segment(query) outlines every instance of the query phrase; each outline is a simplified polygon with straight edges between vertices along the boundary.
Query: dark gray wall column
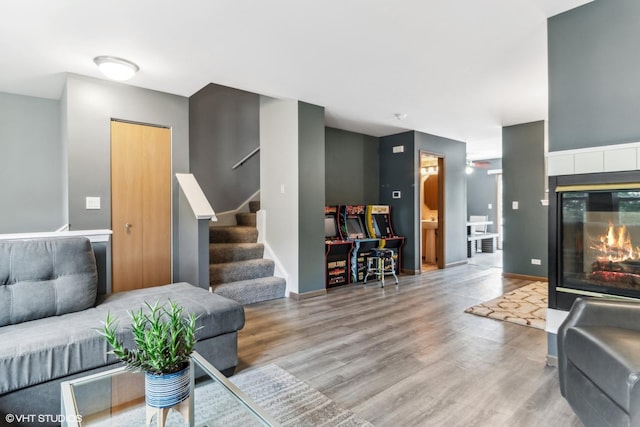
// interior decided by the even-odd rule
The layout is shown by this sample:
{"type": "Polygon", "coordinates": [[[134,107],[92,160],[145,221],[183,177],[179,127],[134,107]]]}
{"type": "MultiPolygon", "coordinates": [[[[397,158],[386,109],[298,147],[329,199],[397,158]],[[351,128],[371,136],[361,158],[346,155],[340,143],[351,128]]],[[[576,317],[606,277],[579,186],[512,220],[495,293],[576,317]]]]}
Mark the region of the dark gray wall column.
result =
{"type": "Polygon", "coordinates": [[[548,22],[549,114],[549,151],[555,151],[640,141],[640,74],[640,2],[636,0],[597,0],[580,7],[550,18],[548,22]]]}
{"type": "Polygon", "coordinates": [[[259,176],[259,152],[238,168],[232,169],[234,165],[260,145],[259,134],[259,108],[260,98],[258,94],[214,84],[209,84],[189,98],[189,159],[191,172],[196,178],[211,205],[216,212],[223,212],[236,209],[249,199],[260,189],[259,176]]]}
{"type": "Polygon", "coordinates": [[[324,258],[325,254],[324,239],[325,164],[325,143],[324,108],[298,101],[298,169],[299,173],[298,186],[299,236],[298,240],[299,250],[299,294],[324,289],[325,285],[324,258]]]}
{"type": "Polygon", "coordinates": [[[419,245],[417,223],[419,219],[416,213],[418,208],[416,197],[415,184],[417,169],[417,163],[415,145],[415,132],[406,132],[380,138],[379,150],[380,186],[380,204],[391,206],[391,218],[394,231],[397,235],[405,237],[405,243],[402,249],[402,270],[414,272],[421,270],[417,259],[419,255],[419,245]],[[403,146],[403,152],[393,153],[393,146],[403,146]],[[395,191],[400,191],[400,198],[394,199],[391,194],[395,191]]]}
{"type": "Polygon", "coordinates": [[[362,134],[331,128],[325,128],[325,205],[342,205],[379,204],[379,161],[378,150],[379,138],[362,134]]]}
{"type": "Polygon", "coordinates": [[[0,233],[13,233],[47,231],[54,231],[67,223],[66,210],[64,206],[65,194],[64,152],[60,130],[60,101],[0,93],[0,198],[3,206],[0,210],[0,233]]]}
{"type": "Polygon", "coordinates": [[[504,273],[542,277],[546,277],[548,269],[547,226],[548,208],[542,205],[540,201],[545,198],[544,147],[545,130],[543,121],[505,127],[502,132],[503,170],[504,236],[503,269],[504,273]],[[542,265],[532,265],[531,259],[539,259],[542,265]],[[518,210],[513,209],[513,202],[518,202],[518,210]]]}

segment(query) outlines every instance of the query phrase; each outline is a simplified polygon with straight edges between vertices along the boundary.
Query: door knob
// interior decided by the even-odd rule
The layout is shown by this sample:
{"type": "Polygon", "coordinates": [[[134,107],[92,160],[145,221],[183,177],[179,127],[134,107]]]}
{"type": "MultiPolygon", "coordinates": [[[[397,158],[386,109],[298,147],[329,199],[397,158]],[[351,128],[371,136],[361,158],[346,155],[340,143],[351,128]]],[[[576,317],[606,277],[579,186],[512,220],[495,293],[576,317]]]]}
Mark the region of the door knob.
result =
{"type": "Polygon", "coordinates": [[[128,223],[126,223],[125,226],[125,231],[129,231],[132,226],[132,224],[128,223]]]}

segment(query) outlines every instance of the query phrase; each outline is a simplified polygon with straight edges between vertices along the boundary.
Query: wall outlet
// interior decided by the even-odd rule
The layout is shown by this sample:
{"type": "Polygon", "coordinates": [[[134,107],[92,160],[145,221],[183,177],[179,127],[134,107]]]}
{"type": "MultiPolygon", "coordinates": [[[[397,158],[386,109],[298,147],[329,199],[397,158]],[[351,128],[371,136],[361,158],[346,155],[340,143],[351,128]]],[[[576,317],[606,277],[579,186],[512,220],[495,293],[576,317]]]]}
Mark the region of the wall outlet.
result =
{"type": "Polygon", "coordinates": [[[531,264],[534,265],[541,265],[541,260],[539,259],[532,258],[531,260],[531,264]]]}
{"type": "Polygon", "coordinates": [[[97,210],[101,209],[101,201],[100,197],[86,197],[85,201],[87,210],[97,210]]]}

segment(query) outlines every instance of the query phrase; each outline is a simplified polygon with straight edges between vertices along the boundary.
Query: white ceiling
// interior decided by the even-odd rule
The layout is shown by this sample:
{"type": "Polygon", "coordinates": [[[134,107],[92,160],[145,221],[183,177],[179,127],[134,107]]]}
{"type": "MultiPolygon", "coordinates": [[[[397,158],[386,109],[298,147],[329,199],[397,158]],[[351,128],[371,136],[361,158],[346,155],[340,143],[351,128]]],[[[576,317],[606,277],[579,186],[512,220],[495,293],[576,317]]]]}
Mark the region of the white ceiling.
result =
{"type": "Polygon", "coordinates": [[[222,0],[120,0],[98,1],[76,0],[25,0],[4,2],[0,27],[0,92],[59,99],[67,72],[102,78],[92,60],[97,55],[119,56],[136,62],[142,69],[128,84],[189,97],[210,82],[272,96],[296,99],[326,107],[326,125],[380,137],[411,129],[467,142],[469,159],[500,157],[502,126],[547,119],[547,95],[546,18],[592,0],[222,0]],[[406,113],[406,120],[398,121],[394,113],[406,113]]]}

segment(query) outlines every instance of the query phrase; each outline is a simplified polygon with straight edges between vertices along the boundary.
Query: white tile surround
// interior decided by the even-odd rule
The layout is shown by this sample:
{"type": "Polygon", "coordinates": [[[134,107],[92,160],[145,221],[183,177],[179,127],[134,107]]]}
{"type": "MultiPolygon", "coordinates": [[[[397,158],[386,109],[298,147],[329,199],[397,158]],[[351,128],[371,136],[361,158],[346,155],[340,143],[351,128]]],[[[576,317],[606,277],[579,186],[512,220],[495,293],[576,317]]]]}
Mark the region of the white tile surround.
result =
{"type": "Polygon", "coordinates": [[[549,176],[567,175],[593,173],[627,171],[640,169],[640,142],[605,146],[562,151],[550,152],[547,155],[547,167],[549,176]]]}

